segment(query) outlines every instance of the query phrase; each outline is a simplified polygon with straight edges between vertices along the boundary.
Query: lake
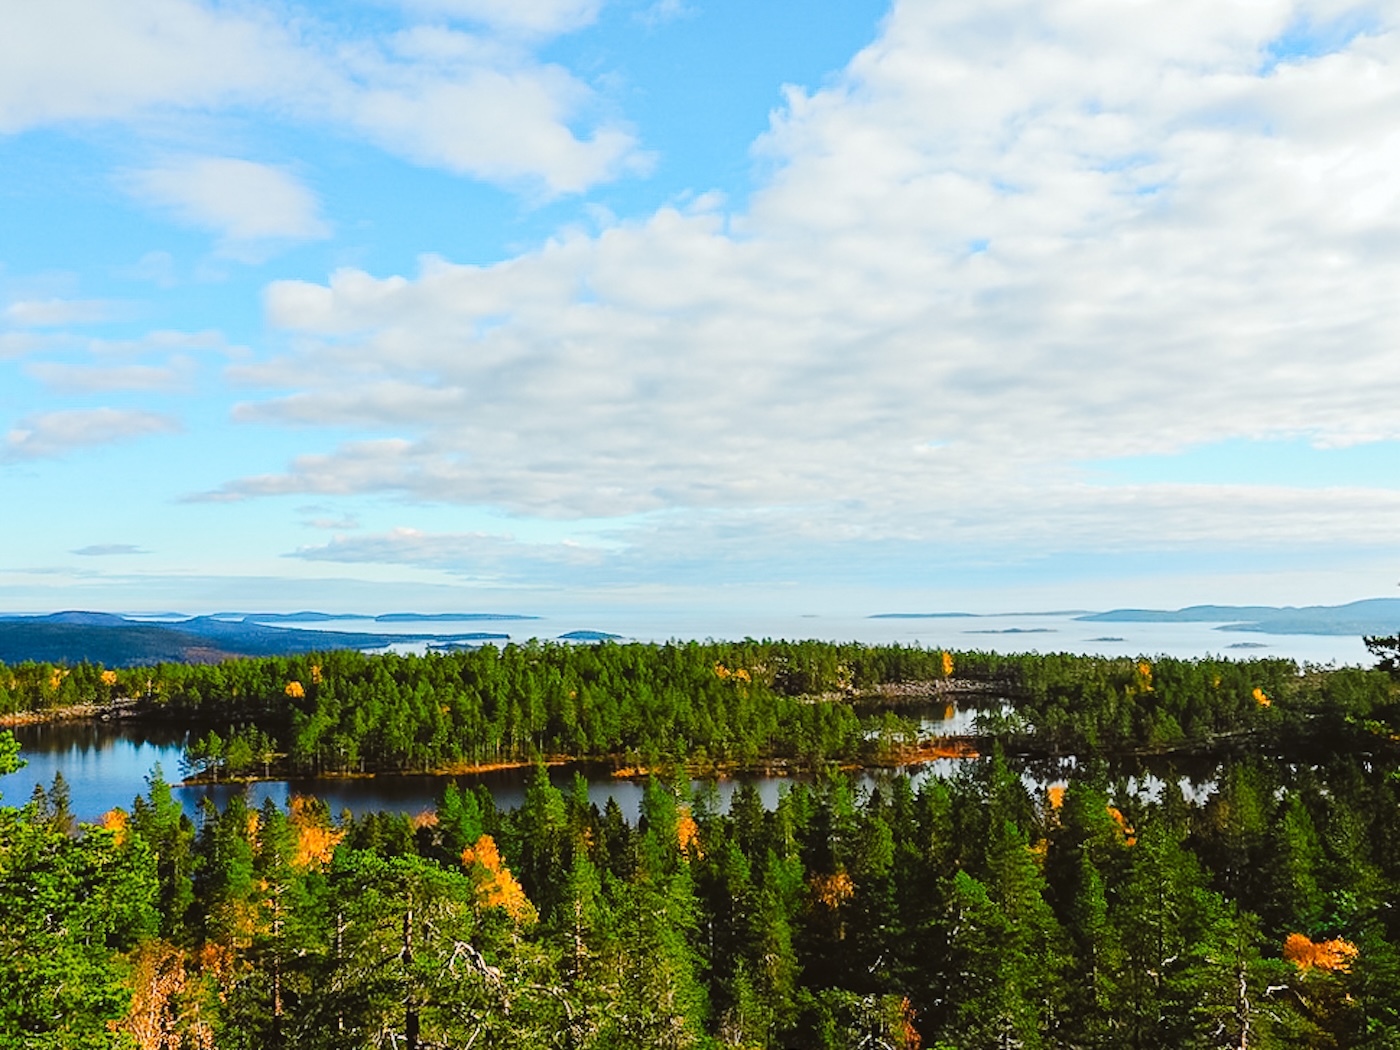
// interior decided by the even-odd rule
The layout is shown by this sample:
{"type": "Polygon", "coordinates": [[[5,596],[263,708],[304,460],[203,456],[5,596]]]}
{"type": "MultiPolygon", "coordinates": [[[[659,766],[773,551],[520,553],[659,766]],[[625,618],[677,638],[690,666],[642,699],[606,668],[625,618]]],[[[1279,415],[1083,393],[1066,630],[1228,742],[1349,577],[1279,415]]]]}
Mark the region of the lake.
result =
{"type": "MultiPolygon", "coordinates": [[[[47,788],[60,770],[70,788],[72,812],[81,820],[93,821],[114,807],[130,808],[135,797],[146,792],[148,774],[159,764],[167,782],[180,781],[184,731],[135,720],[118,722],[77,722],[15,727],[28,766],[0,780],[4,805],[23,805],[38,783],[47,788]]],[[[195,819],[202,799],[207,796],[221,806],[235,793],[244,793],[254,807],[269,798],[284,806],[290,795],[312,795],[325,801],[334,815],[346,811],[358,815],[381,810],[414,814],[434,808],[450,778],[463,787],[487,786],[501,808],[514,808],[522,802],[530,769],[515,768],[446,777],[422,774],[352,778],[304,777],[244,784],[202,785],[173,788],[186,813],[195,819]]],[[[576,773],[586,777],[590,800],[601,808],[613,797],[629,820],[638,815],[645,782],[614,776],[612,765],[596,762],[570,762],[548,768],[552,784],[570,791],[576,773]]],[[[776,805],[784,786],[808,778],[798,773],[728,777],[715,783],[718,805],[724,811],[740,784],[754,784],[766,807],[776,805]]],[[[941,705],[929,712],[908,712],[920,717],[923,734],[932,736],[968,732],[978,711],[970,706],[941,705]]],[[[1073,758],[1029,767],[1022,778],[1036,792],[1063,781],[1074,766],[1073,758]]],[[[928,776],[952,776],[967,759],[942,759],[905,770],[918,781],[928,776]]],[[[1213,786],[1212,768],[1206,767],[1178,779],[1188,797],[1203,798],[1213,786]]],[[[1130,789],[1156,794],[1163,783],[1151,769],[1133,770],[1130,789]]],[[[893,776],[893,771],[871,770],[856,776],[857,791],[868,791],[893,776]]]]}
{"type": "MultiPolygon", "coordinates": [[[[146,792],[148,775],[158,764],[167,782],[179,782],[184,734],[133,721],[110,723],[59,723],[18,727],[13,730],[28,763],[22,770],[0,779],[4,805],[20,805],[29,800],[36,783],[48,787],[61,771],[71,792],[71,809],[80,820],[95,820],[117,805],[129,810],[135,796],[146,792]]],[[[453,776],[416,774],[369,777],[303,777],[246,784],[175,787],[174,794],[190,817],[196,816],[201,799],[208,796],[221,806],[233,793],[245,793],[255,806],[268,797],[282,805],[290,795],[312,795],[325,801],[335,815],[346,809],[357,815],[380,810],[415,813],[434,808],[450,778],[463,787],[488,786],[499,807],[512,809],[522,803],[530,769],[514,768],[453,776]]],[[[550,781],[565,791],[571,789],[576,772],[588,779],[590,799],[602,808],[611,796],[631,820],[639,811],[644,781],[614,777],[612,765],[594,761],[549,766],[550,781]]],[[[740,783],[754,784],[767,806],[776,805],[781,787],[800,778],[790,774],[725,778],[716,784],[721,807],[726,807],[740,783]]],[[[951,760],[933,764],[949,773],[955,764],[951,760]]],[[[955,715],[961,725],[966,716],[955,715]]]]}

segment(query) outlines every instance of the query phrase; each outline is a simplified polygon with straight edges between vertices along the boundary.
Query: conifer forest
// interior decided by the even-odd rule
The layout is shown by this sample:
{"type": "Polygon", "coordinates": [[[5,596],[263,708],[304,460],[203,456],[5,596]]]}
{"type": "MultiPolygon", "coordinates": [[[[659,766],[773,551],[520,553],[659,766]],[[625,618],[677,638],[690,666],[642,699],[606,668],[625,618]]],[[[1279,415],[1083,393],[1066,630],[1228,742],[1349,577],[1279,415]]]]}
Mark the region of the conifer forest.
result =
{"type": "MultiPolygon", "coordinates": [[[[101,821],[78,823],[61,782],[0,807],[0,1048],[154,1050],[588,1048],[863,1050],[1400,1048],[1400,639],[1372,639],[1376,668],[1298,666],[1291,661],[1018,655],[814,642],[511,645],[416,656],[348,652],[131,668],[27,663],[0,668],[0,715],[140,719],[188,730],[182,771],[152,770],[141,797],[116,800],[101,821]],[[504,764],[529,770],[523,804],[510,808],[446,775],[436,807],[421,813],[335,813],[313,796],[184,812],[172,782],[465,771],[504,764]],[[554,787],[548,762],[599,762],[645,784],[639,815],[591,801],[584,781],[554,787]],[[936,741],[925,735],[919,711],[952,703],[979,710],[967,733],[936,741]],[[744,778],[761,770],[791,777],[773,806],[744,778]],[[740,785],[721,802],[721,779],[740,785]]],[[[11,735],[0,731],[0,772],[25,760],[11,735]]]]}

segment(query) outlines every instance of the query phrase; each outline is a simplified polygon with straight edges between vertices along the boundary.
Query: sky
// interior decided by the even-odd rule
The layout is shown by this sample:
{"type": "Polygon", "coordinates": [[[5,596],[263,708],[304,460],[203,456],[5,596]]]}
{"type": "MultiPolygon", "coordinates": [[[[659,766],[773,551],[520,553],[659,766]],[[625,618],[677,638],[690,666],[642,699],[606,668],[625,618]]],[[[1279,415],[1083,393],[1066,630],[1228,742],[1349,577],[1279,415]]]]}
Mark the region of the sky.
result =
{"type": "Polygon", "coordinates": [[[49,0],[7,5],[0,52],[0,609],[439,611],[722,608],[793,614],[1334,603],[1400,592],[1400,6],[1334,0],[519,0],[49,0]]]}

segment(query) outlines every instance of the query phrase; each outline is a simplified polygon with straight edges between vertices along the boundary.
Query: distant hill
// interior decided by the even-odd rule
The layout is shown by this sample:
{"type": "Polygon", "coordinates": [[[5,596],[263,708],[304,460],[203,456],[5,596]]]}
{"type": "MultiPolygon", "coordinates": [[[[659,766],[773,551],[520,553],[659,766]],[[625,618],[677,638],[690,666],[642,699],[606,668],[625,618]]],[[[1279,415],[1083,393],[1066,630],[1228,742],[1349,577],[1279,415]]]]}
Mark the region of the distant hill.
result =
{"type": "Polygon", "coordinates": [[[405,612],[374,615],[359,613],[329,613],[314,611],[301,611],[290,613],[257,613],[227,612],[213,614],[214,618],[228,620],[241,620],[253,623],[268,624],[361,620],[382,623],[413,623],[424,622],[535,620],[540,617],[520,614],[476,613],[427,613],[405,612]]]}
{"type": "Polygon", "coordinates": [[[34,661],[57,663],[99,663],[113,668],[162,662],[211,663],[237,656],[257,655],[252,649],[216,644],[210,639],[162,625],[91,625],[76,623],[35,622],[11,619],[0,621],[0,663],[13,664],[34,661]]]}
{"type": "Polygon", "coordinates": [[[1282,607],[1201,605],[1175,610],[1121,609],[1076,617],[1080,621],[1098,622],[1167,623],[1178,622],[1217,623],[1221,631],[1250,632],[1285,635],[1305,634],[1342,636],[1388,635],[1400,632],[1400,599],[1385,598],[1363,600],[1337,606],[1282,607]]]}
{"type": "MultiPolygon", "coordinates": [[[[153,622],[99,612],[69,611],[39,616],[0,616],[0,662],[9,664],[34,661],[77,663],[87,661],[115,668],[162,662],[208,663],[236,657],[272,656],[341,649],[380,649],[396,643],[423,642],[443,644],[509,640],[507,634],[345,632],[264,625],[254,621],[251,614],[230,613],[164,622],[153,622]]],[[[342,617],[310,612],[286,615],[283,622],[311,622],[342,617]]],[[[479,613],[469,619],[515,619],[479,613]]],[[[417,614],[392,614],[417,619],[417,614]]]]}

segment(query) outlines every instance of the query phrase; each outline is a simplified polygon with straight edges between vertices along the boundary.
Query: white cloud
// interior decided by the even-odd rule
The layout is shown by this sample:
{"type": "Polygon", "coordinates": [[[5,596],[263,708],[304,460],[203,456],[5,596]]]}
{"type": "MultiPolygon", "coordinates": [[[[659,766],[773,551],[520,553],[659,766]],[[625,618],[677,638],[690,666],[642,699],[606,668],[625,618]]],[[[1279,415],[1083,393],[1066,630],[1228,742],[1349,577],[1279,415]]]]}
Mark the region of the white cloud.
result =
{"type": "Polygon", "coordinates": [[[296,41],[270,18],[247,6],[221,10],[188,0],[140,0],[116,5],[96,0],[46,0],[41,4],[16,4],[6,10],[6,31],[0,39],[0,132],[15,132],[57,121],[124,119],[152,107],[197,108],[266,98],[278,82],[291,93],[306,84],[298,67],[296,41]]]}
{"type": "Polygon", "coordinates": [[[67,346],[72,340],[67,336],[56,337],[51,334],[40,334],[29,332],[0,332],[0,359],[17,358],[27,356],[35,352],[49,349],[59,346],[67,346]]]}
{"type": "Polygon", "coordinates": [[[85,342],[86,347],[95,355],[110,357],[127,357],[150,353],[159,354],[181,351],[192,353],[205,353],[214,351],[226,356],[235,357],[247,353],[246,348],[235,346],[228,343],[223,334],[215,330],[187,331],[168,329],[159,329],[147,332],[138,337],[129,339],[90,339],[85,342]]]}
{"type": "Polygon", "coordinates": [[[71,553],[81,556],[103,557],[114,556],[141,555],[149,554],[150,552],[136,545],[120,543],[108,543],[104,544],[96,544],[73,550],[71,553]]]}
{"type": "Polygon", "coordinates": [[[301,547],[289,556],[304,560],[359,564],[386,564],[440,570],[457,575],[483,579],[516,578],[541,572],[556,573],[563,567],[584,568],[598,565],[606,555],[602,549],[569,543],[525,543],[508,536],[483,533],[428,533],[410,528],[397,528],[389,532],[350,537],[339,536],[326,544],[301,547]]]}
{"type": "Polygon", "coordinates": [[[52,390],[64,393],[83,393],[125,391],[170,391],[190,387],[195,369],[194,362],[189,357],[175,357],[166,363],[158,365],[133,364],[114,366],[97,366],[58,362],[34,362],[24,367],[26,373],[52,390]]]}
{"type": "Polygon", "coordinates": [[[577,192],[629,170],[644,168],[648,160],[635,152],[632,132],[617,125],[600,127],[588,139],[580,139],[569,126],[570,116],[580,108],[588,91],[559,67],[518,70],[483,69],[453,80],[440,79],[367,91],[357,102],[356,123],[387,148],[422,164],[509,185],[542,176],[549,194],[577,192]]]}
{"type": "Polygon", "coordinates": [[[125,304],[102,300],[53,299],[23,300],[12,303],[5,310],[4,317],[9,323],[26,327],[57,327],[76,325],[94,324],[122,318],[130,313],[129,307],[125,304]]]}
{"type": "MultiPolygon", "coordinates": [[[[177,114],[193,121],[206,114],[254,109],[284,120],[366,137],[413,161],[553,195],[577,191],[645,164],[631,130],[600,112],[595,91],[563,68],[541,63],[531,49],[537,42],[590,21],[598,5],[587,0],[537,0],[512,5],[485,0],[443,0],[425,5],[425,14],[457,14],[486,24],[485,36],[434,25],[410,25],[395,33],[356,36],[309,18],[290,20],[276,6],[256,3],[214,7],[192,0],[145,0],[115,5],[95,0],[55,0],[10,13],[0,45],[0,134],[72,121],[121,121],[136,125],[177,114]]],[[[315,211],[276,169],[238,167],[246,162],[209,158],[147,173],[137,184],[196,224],[225,233],[236,241],[322,235],[315,211]],[[271,186],[275,211],[264,220],[242,205],[253,185],[271,186]],[[225,206],[219,188],[230,190],[236,198],[225,206]]]]}
{"type": "Polygon", "coordinates": [[[657,26],[680,19],[692,17],[698,13],[699,8],[682,0],[656,0],[652,4],[637,13],[634,17],[643,24],[649,26],[657,26]]]}
{"type": "MultiPolygon", "coordinates": [[[[352,515],[342,515],[335,517],[311,517],[303,519],[302,524],[307,527],[326,531],[341,532],[357,530],[360,526],[359,520],[352,515]]],[[[304,507],[301,513],[308,513],[304,507]]]]}
{"type": "Polygon", "coordinates": [[[172,417],[148,411],[107,408],[61,410],[34,415],[23,419],[8,432],[0,449],[0,461],[12,462],[60,457],[77,448],[108,445],[147,435],[174,432],[181,429],[179,422],[172,417]]]}
{"type": "Polygon", "coordinates": [[[31,358],[20,366],[23,372],[51,390],[62,393],[77,394],[123,391],[181,391],[191,389],[198,371],[200,357],[214,351],[227,361],[248,353],[244,348],[230,346],[220,333],[210,330],[197,332],[154,330],[129,339],[86,338],[70,332],[45,333],[41,336],[28,333],[0,333],[0,355],[31,358]]]}
{"type": "Polygon", "coordinates": [[[171,212],[181,222],[216,233],[231,247],[254,245],[262,242],[319,239],[329,236],[330,228],[319,215],[319,205],[314,195],[292,175],[283,169],[234,158],[216,157],[189,157],[128,175],[127,182],[132,192],[145,202],[171,212]]]}
{"type": "Polygon", "coordinates": [[[1226,439],[1304,436],[1321,445],[1400,437],[1399,197],[1389,173],[1400,165],[1400,32],[1388,21],[1328,54],[1268,64],[1270,43],[1316,7],[1295,3],[1002,3],[901,4],[841,78],[814,94],[793,89],[757,149],[773,173],[744,213],[669,208],[589,237],[576,233],[490,267],[428,260],[410,277],[339,271],[324,285],[288,281],[268,288],[268,318],[291,334],[284,354],[240,367],[240,378],[283,387],[284,395],[239,406],[239,420],[371,430],[388,436],[298,457],[283,473],[231,482],[219,495],[390,493],[566,519],[675,514],[693,540],[707,521],[715,550],[736,536],[796,537],[813,545],[848,540],[1097,549],[1131,536],[1140,544],[1212,544],[1247,535],[1269,544],[1388,543],[1400,521],[1389,477],[1370,492],[1091,486],[1071,463],[1177,450],[1226,439]]]}
{"type": "Polygon", "coordinates": [[[413,11],[464,19],[485,24],[502,30],[545,35],[554,35],[579,29],[594,22],[602,5],[602,0],[403,0],[404,6],[413,11]]]}
{"type": "Polygon", "coordinates": [[[630,587],[664,580],[669,586],[706,588],[819,581],[825,584],[935,586],[951,570],[964,572],[1017,562],[1028,565],[1059,555],[1150,561],[1185,550],[1223,550],[1238,558],[1270,558],[1284,552],[1303,560],[1339,545],[1350,551],[1388,549],[1400,514],[1400,493],[1350,489],[1313,491],[1235,486],[1161,485],[1099,491],[1073,486],[1006,491],[979,502],[970,486],[957,492],[959,507],[922,526],[890,522],[867,507],[668,512],[620,524],[583,542],[522,542],[504,534],[427,532],[410,528],[346,537],[300,548],[288,556],[308,561],[403,567],[512,584],[542,584],[567,590],[630,587]],[[1036,518],[1023,513],[1032,501],[1040,508],[1036,518]]]}

